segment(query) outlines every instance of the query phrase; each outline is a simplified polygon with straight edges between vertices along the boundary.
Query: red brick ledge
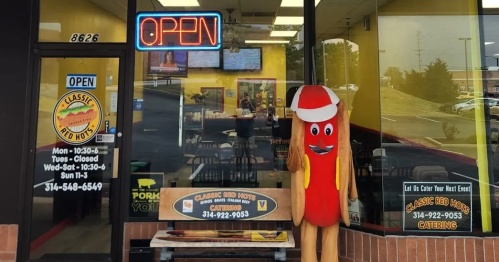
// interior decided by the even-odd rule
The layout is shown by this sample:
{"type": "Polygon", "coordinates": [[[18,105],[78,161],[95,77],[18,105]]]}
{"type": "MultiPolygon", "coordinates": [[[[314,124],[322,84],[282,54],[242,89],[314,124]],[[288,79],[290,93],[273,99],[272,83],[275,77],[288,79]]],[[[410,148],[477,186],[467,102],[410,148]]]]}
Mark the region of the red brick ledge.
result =
{"type": "MultiPolygon", "coordinates": [[[[499,262],[499,238],[455,237],[428,237],[406,236],[380,236],[340,227],[339,240],[339,262],[451,262],[455,261],[470,262],[499,262]]],[[[237,230],[250,229],[270,230],[275,228],[275,223],[248,221],[244,222],[192,222],[186,223],[182,222],[176,223],[176,229],[195,229],[199,230],[206,229],[226,230],[233,229],[237,230]]],[[[166,229],[166,222],[141,223],[125,223],[125,234],[123,250],[124,261],[128,262],[129,239],[152,238],[157,230],[166,229]]],[[[271,261],[263,259],[258,260],[254,259],[178,259],[178,262],[248,262],[271,261]]],[[[294,262],[300,261],[300,249],[289,249],[287,261],[294,262]]],[[[299,228],[293,227],[291,223],[285,223],[285,229],[293,229],[298,248],[300,243],[299,228]]],[[[319,231],[317,248],[320,249],[321,235],[319,231]]],[[[156,251],[156,262],[159,255],[156,251]]]]}
{"type": "Polygon", "coordinates": [[[16,254],[18,238],[18,225],[0,225],[0,261],[5,262],[16,262],[16,254]]]}
{"type": "Polygon", "coordinates": [[[499,261],[499,238],[456,237],[428,237],[406,236],[379,236],[349,229],[341,228],[339,236],[339,244],[340,262],[444,262],[463,261],[484,262],[499,261]]]}

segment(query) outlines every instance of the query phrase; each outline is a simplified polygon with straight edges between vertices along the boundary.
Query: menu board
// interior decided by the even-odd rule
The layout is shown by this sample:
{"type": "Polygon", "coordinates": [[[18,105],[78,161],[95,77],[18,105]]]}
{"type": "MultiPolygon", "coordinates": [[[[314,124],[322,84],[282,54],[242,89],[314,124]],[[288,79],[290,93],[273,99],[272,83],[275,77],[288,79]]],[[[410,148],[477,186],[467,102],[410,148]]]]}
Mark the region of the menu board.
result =
{"type": "Polygon", "coordinates": [[[157,218],[159,209],[160,195],[160,191],[163,186],[164,173],[131,173],[131,189],[129,215],[131,217],[153,217],[157,218]]]}
{"type": "Polygon", "coordinates": [[[219,68],[220,66],[220,51],[189,51],[188,54],[188,68],[219,68]]]}
{"type": "Polygon", "coordinates": [[[210,190],[191,194],[182,197],[176,200],[173,205],[173,209],[178,213],[185,217],[197,220],[250,220],[266,216],[274,212],[277,208],[277,202],[268,196],[255,192],[233,189],[235,190],[210,190]]]}
{"type": "Polygon", "coordinates": [[[233,70],[235,71],[240,70],[262,70],[262,52],[261,48],[243,48],[237,53],[231,53],[228,49],[224,49],[223,58],[223,69],[228,71],[233,70]]]}
{"type": "Polygon", "coordinates": [[[432,232],[471,232],[472,228],[472,186],[471,182],[404,182],[403,187],[403,199],[404,203],[403,218],[403,227],[404,231],[432,232]]]}

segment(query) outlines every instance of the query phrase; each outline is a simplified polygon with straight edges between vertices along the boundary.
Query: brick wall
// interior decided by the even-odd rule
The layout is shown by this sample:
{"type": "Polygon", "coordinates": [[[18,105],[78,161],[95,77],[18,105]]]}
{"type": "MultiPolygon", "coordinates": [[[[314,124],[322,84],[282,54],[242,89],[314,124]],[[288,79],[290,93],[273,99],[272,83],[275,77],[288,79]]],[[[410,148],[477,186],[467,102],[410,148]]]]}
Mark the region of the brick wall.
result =
{"type": "Polygon", "coordinates": [[[455,262],[486,262],[499,261],[499,238],[444,237],[421,237],[391,236],[383,237],[347,229],[341,229],[339,238],[340,248],[340,262],[455,262]]]}
{"type": "Polygon", "coordinates": [[[15,262],[16,258],[16,254],[18,238],[18,225],[0,225],[0,262],[15,262]]]}
{"type": "MultiPolygon", "coordinates": [[[[416,237],[388,236],[384,237],[348,229],[341,228],[339,236],[339,262],[462,262],[488,262],[499,261],[499,238],[431,237],[416,237]]],[[[174,228],[180,230],[273,230],[277,227],[275,222],[177,222],[174,228]]],[[[129,239],[152,239],[157,230],[166,230],[167,224],[160,221],[160,223],[125,223],[124,248],[123,252],[124,262],[128,262],[129,239]]],[[[217,261],[232,262],[258,262],[267,261],[264,259],[239,259],[235,260],[227,259],[176,259],[175,262],[213,262],[217,261]]],[[[292,230],[296,243],[296,247],[300,247],[300,239],[299,228],[295,227],[290,223],[284,223],[285,230],[292,230]]],[[[288,262],[300,262],[300,249],[288,249],[288,262]]],[[[321,236],[319,232],[317,246],[320,250],[321,236]]],[[[156,261],[159,261],[158,253],[156,261]]]]}

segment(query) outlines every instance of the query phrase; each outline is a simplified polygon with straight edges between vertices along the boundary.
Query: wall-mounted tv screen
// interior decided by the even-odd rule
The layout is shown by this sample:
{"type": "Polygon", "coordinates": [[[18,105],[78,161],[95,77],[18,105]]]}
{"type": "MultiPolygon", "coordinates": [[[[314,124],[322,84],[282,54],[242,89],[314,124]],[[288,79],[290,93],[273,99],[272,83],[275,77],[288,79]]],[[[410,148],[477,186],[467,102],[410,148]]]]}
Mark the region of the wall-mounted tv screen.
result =
{"type": "Polygon", "coordinates": [[[188,52],[183,50],[177,50],[173,51],[149,51],[148,63],[147,65],[149,74],[154,74],[165,75],[173,77],[187,77],[187,72],[188,52]]]}
{"type": "Polygon", "coordinates": [[[188,54],[188,68],[220,68],[220,51],[189,51],[188,54]]]}
{"type": "Polygon", "coordinates": [[[262,48],[240,48],[239,53],[231,53],[228,48],[223,50],[223,69],[227,71],[245,71],[262,70],[262,48]]]}

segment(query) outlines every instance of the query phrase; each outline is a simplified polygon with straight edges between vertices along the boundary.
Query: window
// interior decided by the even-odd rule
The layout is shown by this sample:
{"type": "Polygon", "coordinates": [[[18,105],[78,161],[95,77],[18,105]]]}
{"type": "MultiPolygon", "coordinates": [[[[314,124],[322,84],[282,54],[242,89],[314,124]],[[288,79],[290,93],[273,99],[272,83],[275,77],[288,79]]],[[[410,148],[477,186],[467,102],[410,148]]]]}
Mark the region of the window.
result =
{"type": "Polygon", "coordinates": [[[126,42],[127,2],[127,0],[107,1],[83,0],[73,0],[69,1],[63,0],[40,0],[40,10],[39,37],[38,41],[43,42],[85,42],[89,43],[96,42],[126,42]]]}
{"type": "Polygon", "coordinates": [[[379,5],[378,12],[379,47],[387,51],[379,56],[379,73],[398,78],[401,86],[393,89],[380,88],[381,97],[380,106],[383,156],[382,169],[379,173],[383,179],[383,215],[380,221],[386,231],[435,232],[453,234],[457,232],[492,232],[492,225],[498,218],[494,212],[496,205],[492,186],[496,183],[495,177],[491,172],[488,153],[494,151],[489,139],[493,138],[489,124],[493,127],[488,110],[493,111],[493,105],[488,105],[483,78],[488,73],[482,70],[484,63],[494,63],[496,61],[482,60],[481,52],[485,51],[488,56],[492,56],[494,46],[487,43],[496,41],[498,34],[490,29],[496,26],[489,17],[479,17],[476,11],[476,1],[459,0],[450,5],[445,1],[400,1],[396,0],[379,5]],[[437,200],[426,207],[420,206],[416,208],[415,201],[424,197],[433,197],[437,200]],[[462,191],[451,191],[456,188],[467,188],[462,191]],[[480,30],[480,18],[485,22],[480,30]],[[460,208],[455,207],[456,200],[460,202],[460,208]],[[482,36],[487,42],[481,43],[482,36]],[[393,35],[399,36],[395,42],[393,35]],[[479,36],[482,29],[485,35],[479,36]],[[461,98],[468,99],[464,104],[461,98]]]}
{"type": "MultiPolygon", "coordinates": [[[[210,111],[214,113],[223,113],[224,111],[224,88],[216,87],[201,87],[201,94],[206,96],[203,101],[205,106],[205,108],[208,112],[210,111]]],[[[216,117],[218,115],[212,115],[208,113],[207,114],[207,118],[210,118],[212,116],[216,117]]]]}
{"type": "Polygon", "coordinates": [[[242,0],[235,6],[227,1],[199,1],[199,7],[181,7],[163,6],[158,1],[138,0],[137,12],[156,11],[219,11],[223,17],[223,47],[216,51],[177,50],[170,53],[157,51],[145,52],[136,51],[134,99],[143,102],[143,108],[134,112],[133,122],[132,163],[134,175],[161,174],[164,179],[164,186],[170,186],[170,181],[175,181],[177,187],[247,187],[276,188],[279,181],[285,187],[290,187],[290,176],[286,166],[287,153],[291,131],[291,119],[285,115],[287,105],[292,98],[291,92],[303,84],[303,36],[302,25],[278,25],[276,18],[283,15],[301,17],[303,12],[302,7],[282,7],[262,1],[242,0]],[[156,70],[165,61],[184,69],[174,72],[164,72],[156,70]]]}
{"type": "Polygon", "coordinates": [[[339,3],[329,0],[322,0],[316,8],[316,48],[316,73],[318,81],[333,90],[337,96],[348,104],[350,115],[350,135],[356,175],[356,181],[359,194],[360,207],[355,211],[360,214],[361,223],[350,222],[354,226],[359,226],[373,230],[382,230],[383,204],[382,176],[372,176],[373,170],[379,170],[381,163],[373,162],[373,154],[381,152],[380,129],[380,113],[379,108],[380,84],[387,90],[393,90],[400,85],[399,79],[390,75],[386,75],[380,78],[376,69],[378,54],[383,55],[384,50],[378,50],[377,41],[376,4],[372,2],[339,3]],[[364,27],[364,20],[369,20],[370,28],[364,27]],[[344,17],[331,23],[331,17],[344,17]],[[365,13],[356,12],[361,9],[365,13]],[[344,16],[351,13],[356,15],[344,16]]]}
{"type": "Polygon", "coordinates": [[[329,87],[342,99],[349,104],[351,141],[360,203],[361,228],[389,233],[404,231],[415,233],[437,232],[451,234],[458,232],[491,232],[499,220],[497,199],[493,198],[497,181],[496,163],[487,162],[496,156],[495,149],[498,134],[496,122],[491,122],[497,112],[495,101],[487,97],[495,97],[495,61],[482,59],[481,52],[494,57],[499,40],[495,30],[497,9],[485,9],[486,15],[480,18],[476,12],[476,1],[456,0],[451,7],[444,1],[386,1],[350,3],[339,8],[334,0],[322,0],[316,8],[316,73],[318,81],[329,87]],[[435,200],[423,205],[419,201],[425,197],[435,200]],[[339,18],[331,22],[331,17],[339,18]],[[455,207],[458,202],[461,209],[455,207]]]}

